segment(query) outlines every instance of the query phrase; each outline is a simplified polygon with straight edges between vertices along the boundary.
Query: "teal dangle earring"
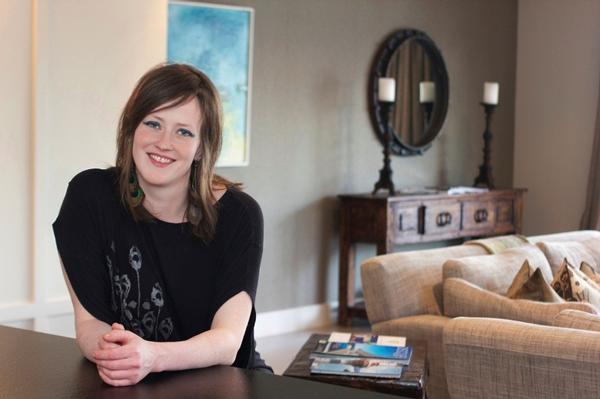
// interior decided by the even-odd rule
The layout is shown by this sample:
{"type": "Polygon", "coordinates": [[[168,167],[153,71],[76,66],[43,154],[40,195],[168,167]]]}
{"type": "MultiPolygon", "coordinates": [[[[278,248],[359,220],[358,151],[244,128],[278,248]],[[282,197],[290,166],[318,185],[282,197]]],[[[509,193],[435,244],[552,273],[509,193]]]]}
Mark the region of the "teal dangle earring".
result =
{"type": "Polygon", "coordinates": [[[198,160],[194,159],[191,166],[190,179],[190,185],[191,191],[196,192],[197,189],[196,184],[197,169],[198,165],[198,160]]]}
{"type": "Polygon", "coordinates": [[[133,207],[139,206],[142,202],[144,197],[144,193],[139,184],[134,170],[132,169],[129,180],[129,190],[131,197],[133,207]]]}

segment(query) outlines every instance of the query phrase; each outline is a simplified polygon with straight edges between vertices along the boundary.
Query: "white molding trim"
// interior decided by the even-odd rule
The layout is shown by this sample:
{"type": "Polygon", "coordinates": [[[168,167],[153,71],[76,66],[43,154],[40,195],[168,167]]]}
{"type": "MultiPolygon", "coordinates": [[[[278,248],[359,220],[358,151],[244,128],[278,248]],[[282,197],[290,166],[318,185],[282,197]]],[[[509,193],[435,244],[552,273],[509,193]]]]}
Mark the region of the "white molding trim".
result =
{"type": "Polygon", "coordinates": [[[48,300],[42,303],[24,302],[20,302],[0,305],[0,322],[18,321],[21,320],[36,319],[44,317],[50,317],[60,315],[69,314],[73,312],[73,309],[69,297],[48,300]]]}
{"type": "Polygon", "coordinates": [[[332,325],[334,322],[332,315],[332,311],[337,307],[337,303],[324,303],[267,312],[262,312],[257,314],[254,332],[255,338],[262,338],[268,336],[288,333],[328,326],[332,325]]]}

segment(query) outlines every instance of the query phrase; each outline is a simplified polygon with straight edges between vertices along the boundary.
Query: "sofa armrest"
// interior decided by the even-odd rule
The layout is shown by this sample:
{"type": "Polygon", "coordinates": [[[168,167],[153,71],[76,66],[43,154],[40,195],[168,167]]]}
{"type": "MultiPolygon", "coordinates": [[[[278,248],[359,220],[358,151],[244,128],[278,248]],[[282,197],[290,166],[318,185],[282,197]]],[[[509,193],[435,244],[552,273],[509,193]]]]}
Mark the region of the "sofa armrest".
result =
{"type": "Polygon", "coordinates": [[[426,314],[441,315],[442,265],[448,258],[457,258],[485,253],[485,249],[479,246],[467,246],[459,245],[448,247],[388,254],[375,257],[365,260],[361,265],[361,274],[362,284],[368,318],[372,324],[402,317],[426,314]]]}
{"type": "Polygon", "coordinates": [[[452,320],[446,325],[443,335],[444,353],[447,383],[451,398],[558,398],[597,398],[600,391],[600,332],[596,332],[537,325],[509,320],[461,317],[452,320]]]}

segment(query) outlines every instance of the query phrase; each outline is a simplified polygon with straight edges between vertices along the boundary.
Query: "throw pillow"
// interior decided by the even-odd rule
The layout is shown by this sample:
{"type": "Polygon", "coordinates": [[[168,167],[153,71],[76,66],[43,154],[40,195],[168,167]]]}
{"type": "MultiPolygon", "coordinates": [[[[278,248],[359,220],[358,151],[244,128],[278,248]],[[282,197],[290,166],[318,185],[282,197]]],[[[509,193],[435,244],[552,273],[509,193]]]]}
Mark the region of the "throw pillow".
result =
{"type": "Polygon", "coordinates": [[[513,283],[507,292],[507,297],[514,299],[526,299],[536,301],[545,302],[560,303],[565,301],[552,289],[550,284],[545,280],[539,268],[535,269],[535,271],[531,274],[529,264],[526,260],[521,269],[517,274],[513,283]]]}
{"type": "Polygon", "coordinates": [[[534,270],[531,267],[528,260],[525,260],[521,267],[515,276],[511,284],[506,293],[506,297],[513,298],[516,292],[528,281],[534,270]]]}
{"type": "Polygon", "coordinates": [[[594,307],[587,303],[572,302],[552,303],[547,303],[518,299],[510,299],[502,295],[488,291],[459,278],[449,278],[444,280],[443,287],[444,315],[451,317],[480,317],[508,319],[538,324],[550,325],[557,314],[566,309],[574,309],[596,314],[594,307]]]}
{"type": "Polygon", "coordinates": [[[544,254],[548,261],[554,276],[562,265],[564,259],[566,258],[571,265],[579,265],[584,261],[595,266],[596,262],[594,254],[582,243],[575,241],[563,241],[559,242],[540,242],[536,244],[544,254]]]}
{"type": "Polygon", "coordinates": [[[580,271],[582,272],[590,279],[594,282],[600,287],[600,275],[597,274],[593,267],[589,264],[585,262],[582,262],[580,266],[580,271]]]}
{"type": "Polygon", "coordinates": [[[552,286],[557,293],[565,300],[570,301],[588,302],[598,309],[600,309],[600,287],[593,282],[583,273],[575,268],[565,259],[562,264],[553,281],[552,286]]]}

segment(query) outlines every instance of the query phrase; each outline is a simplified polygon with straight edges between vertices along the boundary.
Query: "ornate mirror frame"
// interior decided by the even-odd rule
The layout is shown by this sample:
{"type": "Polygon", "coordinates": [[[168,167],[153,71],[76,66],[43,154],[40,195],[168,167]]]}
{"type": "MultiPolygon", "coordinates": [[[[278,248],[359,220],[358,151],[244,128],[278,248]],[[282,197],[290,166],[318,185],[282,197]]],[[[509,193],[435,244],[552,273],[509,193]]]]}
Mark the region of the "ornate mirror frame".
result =
{"type": "Polygon", "coordinates": [[[441,99],[440,104],[435,111],[424,135],[425,141],[421,146],[414,146],[401,141],[397,132],[393,131],[392,137],[391,150],[393,154],[402,156],[421,155],[431,147],[433,141],[438,134],[444,122],[447,113],[449,92],[448,75],[442,55],[431,38],[423,32],[415,29],[401,29],[388,36],[378,51],[370,72],[368,90],[369,114],[376,134],[380,142],[385,146],[385,131],[383,111],[378,100],[378,79],[386,76],[389,63],[394,53],[404,43],[409,40],[417,40],[423,47],[432,60],[433,70],[440,80],[436,86],[436,99],[441,99]]]}

